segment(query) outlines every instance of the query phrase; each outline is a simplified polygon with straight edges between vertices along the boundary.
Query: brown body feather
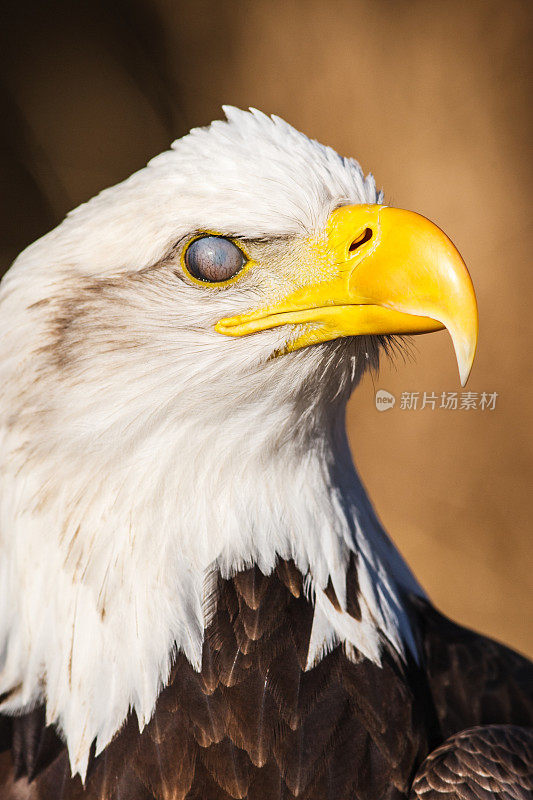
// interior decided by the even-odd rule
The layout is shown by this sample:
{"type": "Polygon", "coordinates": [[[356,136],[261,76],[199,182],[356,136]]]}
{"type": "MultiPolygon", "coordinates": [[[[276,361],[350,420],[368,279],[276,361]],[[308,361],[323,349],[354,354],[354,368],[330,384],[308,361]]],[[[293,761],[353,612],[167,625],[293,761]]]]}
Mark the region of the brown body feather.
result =
{"type": "MultiPolygon", "coordinates": [[[[16,719],[0,718],[0,797],[6,800],[96,800],[227,800],[232,797],[265,800],[299,798],[327,800],[399,800],[408,796],[413,776],[428,753],[454,733],[472,725],[495,723],[533,724],[533,703],[530,694],[533,671],[528,662],[505,648],[452,624],[422,601],[411,601],[414,627],[419,633],[424,663],[403,665],[385,646],[381,667],[364,658],[353,664],[339,646],[308,672],[305,668],[313,616],[313,603],[305,596],[302,577],[292,562],[282,561],[268,578],[255,567],[228,580],[218,579],[215,613],[206,633],[201,674],[195,672],[183,656],[178,654],[168,686],[161,692],[153,718],[141,735],[132,717],[102,754],[92,759],[84,788],[79,777],[71,779],[66,749],[56,734],[45,726],[42,708],[16,719]]],[[[359,612],[356,561],[347,572],[348,609],[355,615],[359,612]]],[[[333,602],[338,602],[332,587],[327,587],[333,602]]]]}
{"type": "Polygon", "coordinates": [[[422,765],[413,785],[410,800],[499,800],[530,800],[533,796],[533,729],[509,725],[492,725],[469,729],[453,736],[431,754],[422,765]]]}

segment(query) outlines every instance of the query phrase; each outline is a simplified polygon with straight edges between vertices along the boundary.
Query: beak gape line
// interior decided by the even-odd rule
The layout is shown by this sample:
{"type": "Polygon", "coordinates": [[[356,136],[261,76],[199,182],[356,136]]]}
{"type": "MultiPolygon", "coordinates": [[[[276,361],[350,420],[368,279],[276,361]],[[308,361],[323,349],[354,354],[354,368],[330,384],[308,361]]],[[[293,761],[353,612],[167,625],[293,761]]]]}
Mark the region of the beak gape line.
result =
{"type": "Polygon", "coordinates": [[[287,352],[340,337],[367,334],[418,334],[447,328],[452,338],[462,386],[467,382],[476,350],[478,327],[477,305],[471,278],[459,252],[443,231],[422,215],[381,205],[352,205],[337,209],[331,215],[322,236],[309,242],[317,278],[306,284],[306,275],[302,274],[300,287],[275,304],[219,321],[215,327],[218,332],[230,336],[242,336],[282,325],[307,325],[303,332],[287,345],[287,352]]]}

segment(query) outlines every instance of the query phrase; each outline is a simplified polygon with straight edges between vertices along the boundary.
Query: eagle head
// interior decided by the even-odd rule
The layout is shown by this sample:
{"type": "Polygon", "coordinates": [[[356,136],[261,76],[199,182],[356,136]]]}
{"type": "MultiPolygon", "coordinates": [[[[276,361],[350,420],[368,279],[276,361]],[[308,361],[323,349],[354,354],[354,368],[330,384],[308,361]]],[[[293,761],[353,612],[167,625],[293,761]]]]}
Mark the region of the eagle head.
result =
{"type": "Polygon", "coordinates": [[[48,721],[57,723],[66,739],[73,768],[84,774],[92,741],[100,752],[133,708],[142,727],[150,716],[177,649],[199,667],[213,573],[228,575],[253,563],[268,574],[278,557],[294,559],[317,606],[309,662],[338,641],[377,661],[385,640],[400,654],[415,647],[402,605],[403,593],[422,591],[379,525],[352,463],[344,429],[344,407],[353,387],[393,336],[449,328],[464,383],[469,373],[476,344],[477,318],[473,287],[460,255],[443,232],[422,216],[385,205],[371,175],[364,177],[359,165],[301,134],[277,117],[225,108],[227,119],[191,132],[133,176],[70,213],[60,226],[23,251],[3,280],[0,291],[0,687],[4,709],[15,713],[45,701],[48,721]],[[354,551],[358,556],[361,620],[343,615],[345,566],[354,551]],[[341,607],[333,610],[323,594],[331,580],[341,607]]]}

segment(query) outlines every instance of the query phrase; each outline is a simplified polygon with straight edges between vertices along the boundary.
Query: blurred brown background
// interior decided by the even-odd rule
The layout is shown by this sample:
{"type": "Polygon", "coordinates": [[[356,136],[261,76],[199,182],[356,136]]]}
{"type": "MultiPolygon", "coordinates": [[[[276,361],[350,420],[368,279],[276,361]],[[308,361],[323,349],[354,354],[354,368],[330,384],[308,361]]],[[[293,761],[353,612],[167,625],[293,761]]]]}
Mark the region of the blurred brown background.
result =
{"type": "Polygon", "coordinates": [[[533,5],[521,0],[450,0],[441,3],[430,0],[273,0],[173,2],[169,0],[98,0],[71,2],[4,0],[4,21],[0,35],[2,125],[1,148],[0,272],[21,248],[56,224],[70,208],[131,173],[189,129],[219,116],[222,102],[279,114],[306,133],[361,161],[395,205],[417,210],[436,221],[455,241],[471,270],[480,304],[481,335],[469,391],[499,392],[495,410],[401,410],[400,393],[460,391],[451,343],[445,332],[414,340],[416,362],[385,364],[378,379],[368,379],[350,402],[349,429],[356,460],[384,523],[436,603],[448,614],[533,655],[532,596],[533,535],[531,530],[533,465],[531,340],[533,333],[530,202],[533,180],[529,147],[532,118],[529,91],[533,5]],[[397,396],[396,408],[379,414],[374,405],[374,388],[385,388],[397,396]]]}

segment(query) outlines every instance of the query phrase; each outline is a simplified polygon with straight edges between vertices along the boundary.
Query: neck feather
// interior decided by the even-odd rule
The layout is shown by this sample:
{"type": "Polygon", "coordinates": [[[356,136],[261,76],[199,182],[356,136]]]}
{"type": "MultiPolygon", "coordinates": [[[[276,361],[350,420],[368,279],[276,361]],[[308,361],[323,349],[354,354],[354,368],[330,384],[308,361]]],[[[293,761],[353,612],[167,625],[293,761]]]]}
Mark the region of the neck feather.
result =
{"type": "Polygon", "coordinates": [[[48,721],[59,724],[68,745],[72,768],[84,775],[92,742],[101,753],[133,708],[142,727],[149,721],[162,686],[166,685],[175,653],[181,651],[196,670],[201,668],[203,636],[213,611],[212,592],[218,575],[227,578],[255,564],[267,576],[281,559],[292,560],[305,579],[305,590],[315,607],[307,668],[341,642],[350,658],[366,657],[379,664],[382,644],[387,641],[401,658],[416,649],[402,597],[421,590],[382,529],[353,466],[344,429],[344,405],[349,389],[328,404],[313,404],[278,385],[277,394],[291,400],[284,403],[267,398],[269,414],[258,404],[203,419],[202,426],[182,420],[177,430],[169,413],[164,424],[143,424],[141,431],[119,449],[116,435],[97,450],[84,452],[83,469],[74,470],[66,449],[60,472],[50,479],[49,465],[36,454],[27,473],[20,467],[3,476],[3,519],[12,521],[8,557],[0,564],[0,641],[4,655],[0,677],[0,693],[8,693],[2,708],[15,713],[45,701],[48,721]],[[348,571],[356,569],[358,613],[354,614],[346,588],[348,571]]]}

